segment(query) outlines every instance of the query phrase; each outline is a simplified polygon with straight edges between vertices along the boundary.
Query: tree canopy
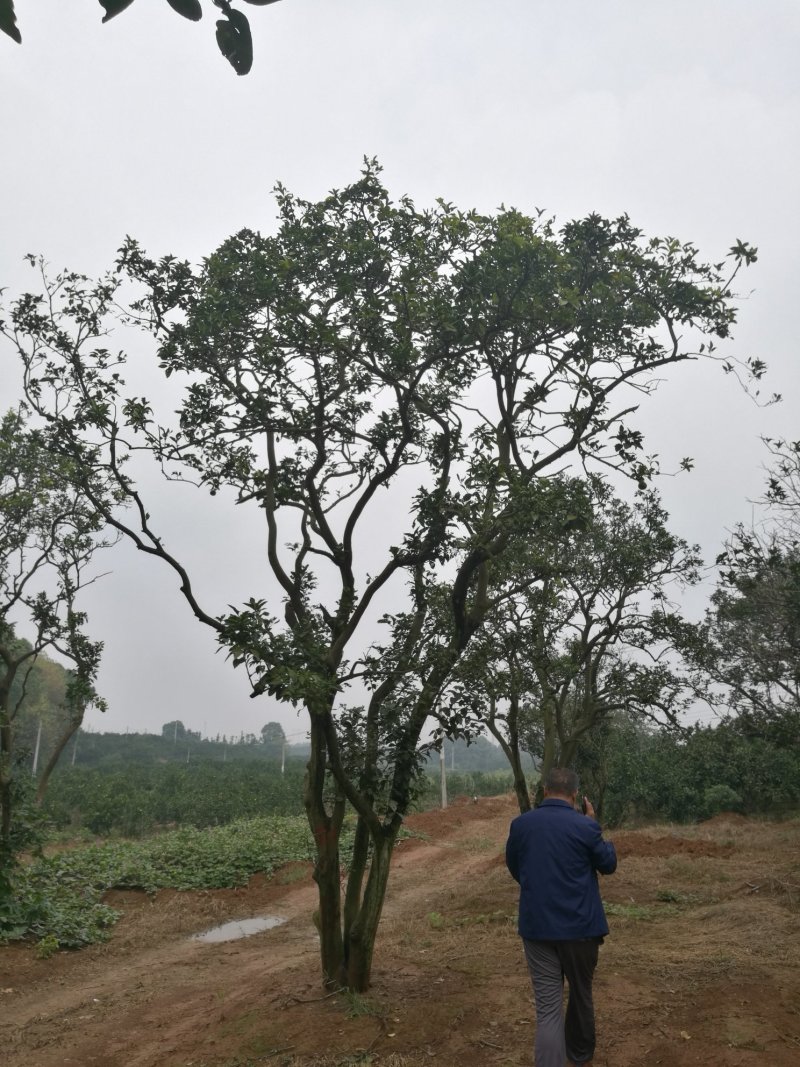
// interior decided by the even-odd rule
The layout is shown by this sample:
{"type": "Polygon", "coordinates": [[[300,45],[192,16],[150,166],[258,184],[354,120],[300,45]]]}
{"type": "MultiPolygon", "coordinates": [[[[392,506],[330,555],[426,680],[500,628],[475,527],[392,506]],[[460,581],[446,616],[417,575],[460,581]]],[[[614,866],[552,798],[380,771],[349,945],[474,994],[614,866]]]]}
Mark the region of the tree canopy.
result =
{"type": "MultiPolygon", "coordinates": [[[[657,467],[635,422],[637,408],[668,368],[711,355],[736,320],[732,279],[756,254],[740,241],[720,264],[705,264],[691,244],[644,236],[625,216],[610,221],[594,215],[562,225],[508,208],[487,216],[442,202],[421,211],[407,198],[392,202],[372,161],[357,182],[313,204],[278,188],[279,225],[273,237],[245,230],[230,238],[198,268],[169,255],[156,260],[128,239],[113,271],[96,282],[69,272],[51,278],[41,262],[41,290],[14,301],[2,328],[22,356],[27,396],[72,467],[88,500],[141,550],[171,567],[196,618],[213,629],[235,665],[248,671],[253,692],[304,705],[309,715],[311,750],[305,805],[317,846],[321,950],[325,980],[365,988],[394,845],[424,752],[423,732],[469,643],[505,601],[544,580],[551,566],[543,546],[574,535],[578,489],[560,475],[568,463],[623,473],[644,488],[657,467]],[[226,505],[232,499],[267,525],[266,564],[283,600],[282,610],[261,591],[227,612],[201,604],[181,559],[167,549],[126,458],[147,450],[168,476],[194,481],[226,505]],[[108,348],[107,333],[121,322],[152,334],[162,372],[181,384],[177,421],[159,423],[153,403],[124,386],[124,353],[108,348]],[[353,859],[342,901],[337,842],[348,803],[358,816],[353,859]],[[121,513],[97,487],[110,478],[130,508],[121,513]],[[528,569],[510,563],[524,545],[528,569]],[[131,284],[140,296],[119,310],[131,284]]],[[[764,365],[752,360],[745,369],[758,378],[764,365]]],[[[457,716],[445,728],[458,733],[457,716]]]]}

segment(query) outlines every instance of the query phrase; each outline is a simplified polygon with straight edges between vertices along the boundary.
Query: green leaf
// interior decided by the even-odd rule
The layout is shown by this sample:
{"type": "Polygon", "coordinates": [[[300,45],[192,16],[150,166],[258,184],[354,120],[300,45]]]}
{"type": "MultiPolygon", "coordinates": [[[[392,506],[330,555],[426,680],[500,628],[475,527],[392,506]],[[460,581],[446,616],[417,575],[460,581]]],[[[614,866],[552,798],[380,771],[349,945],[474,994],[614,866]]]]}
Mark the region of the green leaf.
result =
{"type": "Polygon", "coordinates": [[[13,0],[0,0],[0,29],[18,43],[21,43],[21,34],[16,25],[16,19],[13,0]]]}
{"type": "Polygon", "coordinates": [[[199,21],[202,17],[202,8],[199,0],[167,0],[167,2],[178,14],[192,21],[199,21]]]}
{"type": "Polygon", "coordinates": [[[223,55],[231,64],[238,75],[246,75],[252,67],[253,57],[252,39],[247,18],[240,12],[230,9],[225,19],[218,20],[216,24],[216,37],[219,48],[223,55]]]}
{"type": "Polygon", "coordinates": [[[131,4],[134,0],[98,0],[106,13],[102,20],[105,23],[120,13],[131,4]]]}

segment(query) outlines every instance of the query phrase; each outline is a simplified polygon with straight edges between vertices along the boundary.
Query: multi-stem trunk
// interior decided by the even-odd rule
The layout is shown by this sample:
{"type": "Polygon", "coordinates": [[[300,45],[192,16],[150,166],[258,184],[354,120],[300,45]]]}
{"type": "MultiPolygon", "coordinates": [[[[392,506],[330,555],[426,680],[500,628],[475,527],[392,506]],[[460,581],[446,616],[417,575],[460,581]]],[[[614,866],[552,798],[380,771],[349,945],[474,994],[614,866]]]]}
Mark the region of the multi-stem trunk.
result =
{"type": "Polygon", "coordinates": [[[324,733],[319,712],[311,711],[311,752],[308,765],[305,788],[305,804],[308,821],[314,838],[316,853],[314,878],[317,883],[319,896],[318,924],[323,980],[326,986],[333,988],[341,985],[343,977],[343,942],[342,935],[339,844],[345,805],[343,798],[337,798],[329,815],[324,802],[326,751],[324,733]]]}
{"type": "MultiPolygon", "coordinates": [[[[374,948],[390,871],[391,858],[399,827],[399,823],[371,839],[372,848],[367,878],[357,907],[345,908],[344,950],[345,954],[345,984],[348,989],[357,992],[364,992],[369,986],[374,948]]],[[[359,875],[351,868],[350,879],[357,879],[360,887],[363,876],[363,868],[359,875]]],[[[352,904],[355,905],[356,894],[354,889],[352,904]]],[[[350,898],[350,885],[348,885],[348,898],[350,898]]]]}

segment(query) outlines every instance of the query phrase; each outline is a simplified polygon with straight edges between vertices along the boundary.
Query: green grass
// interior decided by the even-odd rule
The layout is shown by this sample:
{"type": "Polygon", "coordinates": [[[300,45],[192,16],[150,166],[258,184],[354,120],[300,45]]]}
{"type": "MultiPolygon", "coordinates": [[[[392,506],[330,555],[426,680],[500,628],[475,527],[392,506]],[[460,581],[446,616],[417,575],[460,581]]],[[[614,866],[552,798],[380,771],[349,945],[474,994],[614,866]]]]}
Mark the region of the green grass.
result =
{"type": "Polygon", "coordinates": [[[41,944],[43,953],[50,954],[55,946],[74,948],[105,939],[119,914],[101,901],[103,893],[112,888],[139,888],[151,892],[161,888],[186,889],[211,889],[243,885],[257,872],[271,873],[278,867],[291,861],[306,861],[313,856],[313,842],[304,816],[283,816],[241,820],[222,827],[204,830],[185,828],[139,842],[118,842],[79,848],[60,852],[15,869],[10,899],[0,902],[0,941],[32,936],[41,944]]]}

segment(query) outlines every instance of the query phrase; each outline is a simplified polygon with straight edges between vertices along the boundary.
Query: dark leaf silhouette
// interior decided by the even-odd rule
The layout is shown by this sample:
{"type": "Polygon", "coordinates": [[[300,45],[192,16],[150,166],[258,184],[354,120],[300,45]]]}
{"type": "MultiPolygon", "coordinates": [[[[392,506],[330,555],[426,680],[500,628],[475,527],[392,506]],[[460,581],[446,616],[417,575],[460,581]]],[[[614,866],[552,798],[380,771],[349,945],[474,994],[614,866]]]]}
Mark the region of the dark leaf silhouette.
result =
{"type": "Polygon", "coordinates": [[[245,75],[251,70],[253,59],[253,51],[252,38],[248,21],[245,15],[228,7],[226,11],[226,18],[216,21],[216,39],[221,52],[230,63],[238,75],[245,75]]]}
{"type": "Polygon", "coordinates": [[[21,43],[21,35],[19,30],[16,25],[16,19],[13,0],[0,0],[0,29],[18,43],[21,43]]]}
{"type": "Polygon", "coordinates": [[[202,8],[199,0],[167,0],[167,2],[177,13],[190,20],[195,21],[199,21],[202,17],[202,8]]]}
{"type": "Polygon", "coordinates": [[[120,13],[131,4],[134,0],[100,0],[100,3],[106,13],[102,20],[105,23],[120,13]]]}

